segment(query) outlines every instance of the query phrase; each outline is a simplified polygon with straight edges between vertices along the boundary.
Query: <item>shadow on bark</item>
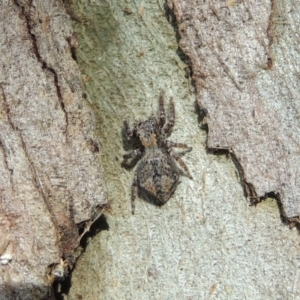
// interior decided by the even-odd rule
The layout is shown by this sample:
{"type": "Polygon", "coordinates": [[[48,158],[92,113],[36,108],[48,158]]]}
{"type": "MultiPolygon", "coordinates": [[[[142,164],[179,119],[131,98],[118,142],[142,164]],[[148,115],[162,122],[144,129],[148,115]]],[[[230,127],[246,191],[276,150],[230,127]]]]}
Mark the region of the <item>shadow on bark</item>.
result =
{"type": "Polygon", "coordinates": [[[16,285],[10,286],[6,285],[4,286],[0,286],[0,299],[6,300],[10,299],[19,300],[51,300],[56,300],[52,287],[46,286],[24,285],[16,285]],[[27,296],[30,295],[31,299],[27,296]]]}
{"type": "Polygon", "coordinates": [[[60,280],[54,281],[53,286],[54,299],[58,300],[62,300],[65,299],[64,295],[67,295],[72,285],[72,273],[75,268],[76,268],[76,264],[79,258],[84,252],[90,241],[93,238],[99,233],[104,230],[109,230],[109,225],[107,221],[106,217],[103,213],[98,219],[94,221],[90,228],[88,232],[85,233],[82,237],[80,241],[80,247],[81,249],[80,254],[77,258],[72,268],[69,272],[67,276],[64,277],[60,280]]]}

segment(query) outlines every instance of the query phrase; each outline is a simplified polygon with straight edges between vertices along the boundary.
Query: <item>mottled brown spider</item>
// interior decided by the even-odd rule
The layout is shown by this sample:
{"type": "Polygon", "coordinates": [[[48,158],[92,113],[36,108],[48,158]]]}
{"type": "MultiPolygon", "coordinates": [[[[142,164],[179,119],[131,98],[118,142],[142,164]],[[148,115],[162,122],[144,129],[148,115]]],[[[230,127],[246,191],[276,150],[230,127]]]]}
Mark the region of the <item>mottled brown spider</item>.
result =
{"type": "Polygon", "coordinates": [[[175,143],[166,139],[171,135],[175,120],[175,108],[172,98],[170,99],[168,121],[166,124],[166,117],[164,107],[164,102],[163,93],[161,93],[159,99],[159,112],[158,117],[152,116],[145,121],[135,122],[133,130],[129,128],[128,122],[124,121],[125,132],[128,138],[137,139],[140,145],[138,149],[132,150],[123,156],[125,164],[130,159],[140,159],[136,168],[131,191],[132,213],[134,215],[135,207],[135,201],[137,194],[141,195],[146,200],[157,205],[163,205],[168,201],[175,191],[179,183],[179,176],[183,174],[177,164],[178,163],[184,170],[187,177],[192,178],[188,169],[181,157],[193,149],[182,143],[175,143]],[[173,147],[187,149],[181,152],[174,152],[173,147]]]}

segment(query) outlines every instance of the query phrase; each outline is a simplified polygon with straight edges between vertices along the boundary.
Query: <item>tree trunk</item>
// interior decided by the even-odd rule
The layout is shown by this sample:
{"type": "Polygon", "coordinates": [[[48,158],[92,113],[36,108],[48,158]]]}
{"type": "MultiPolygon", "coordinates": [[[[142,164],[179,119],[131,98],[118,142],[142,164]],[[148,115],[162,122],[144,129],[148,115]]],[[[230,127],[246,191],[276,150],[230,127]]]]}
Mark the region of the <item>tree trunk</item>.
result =
{"type": "Polygon", "coordinates": [[[297,17],[296,12],[299,8],[286,1],[282,3],[274,1],[249,1],[240,3],[230,0],[227,5],[218,5],[212,1],[205,2],[193,1],[169,0],[168,4],[174,11],[181,37],[180,46],[186,55],[190,58],[197,91],[197,100],[200,107],[204,107],[209,113],[207,120],[209,130],[208,135],[208,149],[228,149],[238,164],[248,197],[254,203],[272,194],[282,201],[284,215],[289,218],[300,216],[300,187],[298,180],[300,156],[298,151],[300,132],[298,113],[300,104],[295,98],[299,91],[297,71],[290,70],[296,67],[292,62],[297,60],[292,49],[298,53],[299,44],[295,37],[298,30],[280,21],[284,19],[291,25],[297,17]],[[295,10],[289,10],[291,5],[295,10]]]}
{"type": "Polygon", "coordinates": [[[0,161],[1,167],[0,184],[1,188],[0,231],[0,258],[2,271],[0,277],[0,299],[39,299],[51,297],[51,285],[54,280],[64,279],[74,262],[73,251],[78,247],[80,235],[94,218],[99,214],[99,208],[106,203],[99,157],[99,145],[93,112],[82,96],[81,78],[77,65],[72,56],[72,49],[76,44],[69,18],[61,1],[2,1],[0,9],[0,54],[0,107],[1,111],[0,130],[0,161]]]}
{"type": "MultiPolygon", "coordinates": [[[[292,124],[291,131],[298,123],[293,123],[292,116],[296,116],[295,107],[284,125],[282,119],[274,121],[274,104],[278,114],[281,107],[286,112],[288,101],[297,102],[291,97],[275,97],[273,90],[280,91],[285,81],[297,91],[297,80],[287,81],[290,71],[276,76],[279,60],[272,51],[273,47],[280,47],[282,41],[269,38],[274,35],[273,27],[278,18],[287,18],[286,33],[296,19],[286,14],[277,17],[273,2],[257,1],[169,1],[171,11],[164,6],[164,1],[89,1],[77,0],[70,8],[80,45],[76,52],[80,68],[85,79],[88,98],[101,113],[101,137],[104,167],[111,209],[106,215],[109,228],[92,239],[76,266],[68,299],[152,299],[242,299],[299,298],[299,278],[298,274],[299,238],[296,228],[292,230],[282,224],[280,217],[283,212],[288,216],[295,216],[296,211],[284,201],[280,181],[277,176],[281,171],[276,169],[285,159],[275,162],[279,150],[283,148],[283,129],[292,124]],[[132,127],[134,121],[144,120],[157,113],[158,99],[161,90],[166,92],[166,101],[173,97],[176,114],[175,125],[170,140],[192,146],[193,150],[182,158],[193,176],[193,180],[183,176],[173,196],[164,206],[158,207],[140,199],[136,201],[135,216],[131,214],[131,190],[135,169],[122,168],[122,155],[130,150],[122,140],[123,121],[127,120],[132,127]],[[252,201],[271,192],[283,198],[284,211],[280,209],[281,203],[270,199],[253,206],[246,199],[244,184],[252,201]],[[198,122],[205,115],[209,135],[198,122]],[[197,116],[194,107],[195,98],[199,104],[201,116],[197,116]],[[267,161],[274,163],[268,172],[267,161]],[[257,159],[257,163],[252,166],[247,163],[257,159]],[[268,146],[263,154],[259,147],[268,146]],[[277,131],[278,135],[277,144],[273,142],[277,131]],[[269,128],[267,138],[264,128],[269,128]],[[178,49],[178,42],[184,52],[178,49]]],[[[296,15],[300,8],[295,5],[289,11],[287,1],[285,11],[296,15]]],[[[296,56],[298,44],[288,50],[296,56]]],[[[291,67],[294,57],[285,63],[285,67],[291,67]]],[[[290,173],[296,176],[297,161],[290,173]]],[[[286,142],[285,147],[296,142],[295,138],[286,142]]],[[[285,138],[298,132],[290,131],[285,138]]],[[[289,95],[284,87],[282,95],[289,95]]]]}
{"type": "Polygon", "coordinates": [[[0,11],[1,63],[0,97],[1,101],[0,160],[2,164],[1,181],[2,192],[0,219],[1,299],[37,299],[51,297],[51,283],[55,281],[57,299],[205,299],[211,297],[217,299],[259,299],[300,299],[299,258],[299,236],[295,227],[291,230],[281,222],[299,216],[298,186],[297,182],[299,159],[297,144],[299,139],[298,124],[297,22],[300,6],[288,1],[283,4],[272,1],[170,1],[112,0],[90,1],[80,0],[63,2],[53,1],[2,1],[0,11]],[[133,148],[125,141],[123,123],[144,120],[157,113],[159,93],[165,91],[166,103],[172,97],[175,104],[175,124],[170,140],[192,146],[193,150],[182,158],[193,177],[180,176],[181,182],[168,202],[160,207],[138,198],[136,202],[135,216],[131,214],[131,194],[135,168],[123,168],[122,155],[133,148]],[[89,229],[92,222],[101,212],[105,214],[94,223],[92,233],[79,243],[80,237],[89,229]],[[98,210],[107,203],[103,186],[104,174],[110,206],[98,210]],[[65,8],[73,20],[74,34],[65,8]],[[68,273],[77,259],[76,267],[72,274],[68,273]],[[259,202],[271,194],[275,198],[259,202]],[[80,257],[82,247],[87,247],[80,257]]]}

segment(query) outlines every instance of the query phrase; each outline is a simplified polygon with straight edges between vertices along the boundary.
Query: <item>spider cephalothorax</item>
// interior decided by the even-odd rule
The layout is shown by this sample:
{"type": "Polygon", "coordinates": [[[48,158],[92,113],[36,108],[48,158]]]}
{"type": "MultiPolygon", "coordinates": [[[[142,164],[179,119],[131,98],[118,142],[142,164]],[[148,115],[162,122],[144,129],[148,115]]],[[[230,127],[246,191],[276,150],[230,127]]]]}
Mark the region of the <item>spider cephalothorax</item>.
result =
{"type": "Polygon", "coordinates": [[[136,196],[138,192],[146,199],[158,205],[162,205],[167,202],[175,191],[179,183],[180,170],[177,163],[182,167],[189,178],[192,178],[187,167],[180,157],[193,149],[184,144],[180,143],[175,143],[166,139],[171,135],[175,119],[175,111],[174,104],[171,97],[169,107],[169,116],[167,124],[165,115],[163,93],[161,93],[159,99],[159,113],[157,119],[154,115],[145,121],[135,123],[134,128],[130,129],[128,123],[124,122],[126,134],[130,138],[138,138],[142,147],[131,151],[123,156],[125,162],[130,158],[141,157],[137,165],[131,191],[132,209],[132,213],[134,214],[136,196]],[[179,153],[173,151],[173,147],[187,149],[179,153]]]}
{"type": "Polygon", "coordinates": [[[154,117],[151,118],[143,122],[140,122],[134,125],[134,132],[135,134],[139,139],[144,148],[153,148],[158,146],[158,136],[159,134],[157,129],[158,129],[157,123],[154,117]]]}

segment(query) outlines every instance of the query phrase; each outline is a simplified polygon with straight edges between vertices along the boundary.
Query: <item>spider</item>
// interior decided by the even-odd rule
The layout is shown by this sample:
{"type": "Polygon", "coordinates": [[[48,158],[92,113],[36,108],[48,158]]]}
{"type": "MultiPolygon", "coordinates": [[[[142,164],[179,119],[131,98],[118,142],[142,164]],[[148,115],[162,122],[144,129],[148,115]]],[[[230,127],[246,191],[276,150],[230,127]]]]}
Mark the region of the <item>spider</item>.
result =
{"type": "Polygon", "coordinates": [[[172,98],[170,99],[168,120],[166,124],[166,118],[164,106],[164,95],[161,91],[159,98],[159,112],[157,117],[153,115],[145,121],[135,122],[133,129],[130,129],[127,121],[124,122],[124,128],[128,139],[133,139],[137,140],[139,144],[139,148],[131,151],[122,156],[124,159],[123,163],[128,163],[129,158],[133,161],[139,160],[135,172],[131,192],[132,214],[135,212],[135,201],[137,195],[142,196],[146,200],[160,206],[166,203],[174,193],[179,183],[179,176],[184,174],[177,164],[177,163],[185,170],[185,175],[192,179],[192,177],[186,165],[180,158],[193,149],[185,144],[172,142],[166,139],[171,135],[175,120],[175,108],[172,98]],[[183,152],[174,152],[173,147],[185,149],[183,152]]]}

